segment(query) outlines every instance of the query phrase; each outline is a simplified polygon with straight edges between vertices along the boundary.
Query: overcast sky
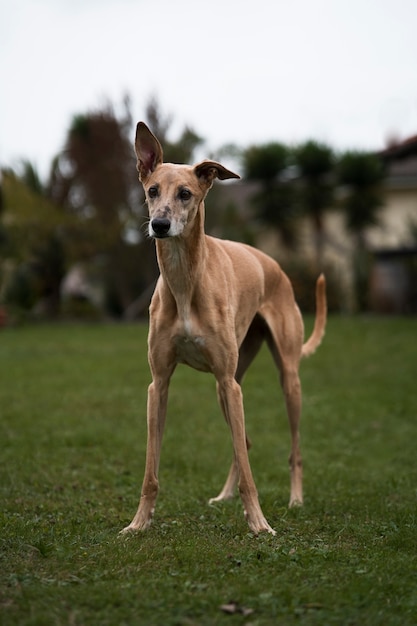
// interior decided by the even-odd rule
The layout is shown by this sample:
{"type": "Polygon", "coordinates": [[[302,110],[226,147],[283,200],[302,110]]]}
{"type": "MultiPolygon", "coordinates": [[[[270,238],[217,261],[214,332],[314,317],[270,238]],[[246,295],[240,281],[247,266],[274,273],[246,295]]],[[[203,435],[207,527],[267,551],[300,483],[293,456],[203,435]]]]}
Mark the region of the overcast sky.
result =
{"type": "Polygon", "coordinates": [[[380,149],[391,135],[403,138],[417,133],[417,0],[167,0],[0,0],[0,165],[16,166],[21,158],[31,159],[45,177],[53,156],[62,148],[72,115],[97,108],[108,98],[119,106],[126,92],[131,95],[134,120],[142,119],[147,101],[155,94],[164,113],[173,115],[172,138],[187,124],[206,139],[207,152],[230,142],[243,146],[274,140],[292,143],[312,138],[327,142],[337,149],[380,149]]]}

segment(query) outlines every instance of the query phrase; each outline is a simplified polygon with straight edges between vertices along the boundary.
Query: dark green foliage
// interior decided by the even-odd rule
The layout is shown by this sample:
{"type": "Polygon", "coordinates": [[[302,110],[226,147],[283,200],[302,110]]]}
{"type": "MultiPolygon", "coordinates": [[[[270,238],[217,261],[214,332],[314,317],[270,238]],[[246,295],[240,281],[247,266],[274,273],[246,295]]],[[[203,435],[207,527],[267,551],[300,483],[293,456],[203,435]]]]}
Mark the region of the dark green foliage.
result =
{"type": "Polygon", "coordinates": [[[377,189],[371,188],[364,188],[359,191],[353,191],[345,198],[344,203],[346,218],[346,225],[352,232],[357,233],[369,226],[373,226],[378,224],[378,216],[377,211],[383,204],[381,193],[377,189]]]}
{"type": "Polygon", "coordinates": [[[282,143],[272,142],[264,145],[254,146],[249,148],[244,152],[243,156],[244,176],[249,180],[257,180],[265,182],[270,182],[277,178],[282,171],[289,165],[289,149],[282,143]]]}
{"type": "Polygon", "coordinates": [[[294,188],[285,178],[284,173],[290,162],[290,153],[288,148],[283,144],[272,142],[267,144],[248,148],[243,154],[243,160],[244,176],[249,180],[259,181],[259,191],[252,196],[252,203],[256,213],[256,218],[277,230],[281,235],[284,244],[288,246],[294,245],[296,240],[296,206],[294,200],[294,188]]]}
{"type": "Polygon", "coordinates": [[[251,462],[263,509],[278,535],[254,537],[247,529],[239,499],[210,508],[206,502],[221,489],[231,457],[230,438],[217,406],[213,378],[180,366],[173,377],[161,465],[161,489],[152,529],[137,536],[120,537],[117,532],[130,521],[136,508],[143,473],[146,433],[146,389],[149,382],[145,326],[54,326],[1,331],[0,338],[0,440],[1,540],[0,563],[0,622],[8,626],[32,626],[36,624],[199,626],[242,624],[261,626],[316,625],[415,626],[417,611],[417,531],[415,502],[416,468],[415,320],[409,319],[330,318],[324,344],[301,368],[304,397],[302,439],[305,473],[305,507],[288,511],[289,483],[288,471],[289,433],[277,377],[268,351],[262,351],[243,382],[248,432],[252,440],[251,462]],[[235,613],[227,615],[220,607],[227,603],[235,613]]]}
{"type": "Polygon", "coordinates": [[[350,185],[357,187],[368,187],[371,185],[380,183],[384,175],[384,167],[381,159],[370,153],[357,151],[348,151],[342,156],[338,162],[338,173],[341,184],[350,185]]]}
{"type": "Polygon", "coordinates": [[[30,267],[25,264],[21,264],[14,272],[5,289],[3,299],[5,303],[13,309],[15,307],[22,312],[31,310],[36,301],[37,295],[33,274],[30,267]]]}
{"type": "Polygon", "coordinates": [[[311,140],[295,148],[294,159],[299,171],[300,178],[298,182],[298,197],[301,207],[301,211],[310,218],[313,224],[316,254],[316,261],[317,269],[323,270],[324,237],[325,232],[324,223],[324,213],[332,207],[334,196],[334,173],[335,159],[332,149],[327,145],[311,140]]]}
{"type": "Polygon", "coordinates": [[[45,190],[41,180],[38,172],[34,165],[28,161],[24,161],[22,164],[22,172],[21,177],[29,189],[33,192],[39,195],[43,194],[45,190]]]}
{"type": "Polygon", "coordinates": [[[346,222],[349,229],[355,233],[361,232],[365,227],[377,224],[377,210],[383,205],[381,185],[384,177],[384,170],[382,162],[375,155],[364,152],[347,152],[339,160],[337,169],[339,182],[347,187],[347,193],[343,203],[346,215],[346,222]]]}
{"type": "Polygon", "coordinates": [[[300,170],[301,175],[307,178],[315,180],[319,179],[333,170],[335,163],[335,158],[332,149],[326,145],[316,141],[311,140],[295,148],[295,156],[296,162],[300,170]]]}
{"type": "Polygon", "coordinates": [[[382,162],[375,155],[365,152],[347,152],[340,158],[337,169],[339,181],[345,188],[345,194],[341,203],[345,214],[346,226],[356,236],[356,250],[352,260],[357,309],[362,312],[367,309],[369,274],[369,257],[364,232],[367,227],[378,224],[378,211],[383,205],[382,183],[384,176],[384,168],[382,162]]]}
{"type": "Polygon", "coordinates": [[[323,229],[323,215],[325,210],[331,207],[333,200],[334,184],[333,175],[335,160],[333,153],[330,147],[313,141],[309,141],[295,148],[294,155],[295,162],[298,168],[300,177],[299,182],[299,197],[304,213],[312,218],[316,231],[320,234],[323,229]]]}
{"type": "Polygon", "coordinates": [[[294,201],[294,190],[292,186],[285,183],[278,183],[272,184],[264,185],[259,192],[254,194],[252,198],[252,203],[256,211],[258,219],[270,226],[277,229],[280,233],[284,244],[290,246],[295,245],[297,237],[297,231],[295,219],[297,215],[297,210],[294,201]]]}

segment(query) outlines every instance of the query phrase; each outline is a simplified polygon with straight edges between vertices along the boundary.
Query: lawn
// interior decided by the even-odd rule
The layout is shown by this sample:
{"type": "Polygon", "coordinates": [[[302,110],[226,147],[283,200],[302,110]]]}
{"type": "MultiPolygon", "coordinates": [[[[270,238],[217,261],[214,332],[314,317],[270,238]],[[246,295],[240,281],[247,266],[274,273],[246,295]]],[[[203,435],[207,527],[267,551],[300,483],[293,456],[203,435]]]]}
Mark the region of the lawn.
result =
{"type": "Polygon", "coordinates": [[[139,535],[121,536],[117,532],[130,522],[137,505],[143,473],[146,438],[146,391],[149,379],[146,355],[146,326],[133,325],[27,327],[0,330],[0,474],[1,504],[0,623],[8,626],[51,625],[240,626],[293,625],[407,626],[417,624],[417,319],[331,317],[325,340],[318,352],[301,366],[304,395],[302,438],[305,484],[305,506],[289,511],[288,428],[276,374],[267,350],[261,352],[243,383],[248,432],[254,444],[250,456],[262,508],[278,535],[252,536],[245,522],[239,499],[211,507],[206,502],[221,489],[231,458],[231,439],[217,406],[213,378],[182,366],[177,369],[172,382],[160,472],[161,488],[152,529],[139,535]]]}

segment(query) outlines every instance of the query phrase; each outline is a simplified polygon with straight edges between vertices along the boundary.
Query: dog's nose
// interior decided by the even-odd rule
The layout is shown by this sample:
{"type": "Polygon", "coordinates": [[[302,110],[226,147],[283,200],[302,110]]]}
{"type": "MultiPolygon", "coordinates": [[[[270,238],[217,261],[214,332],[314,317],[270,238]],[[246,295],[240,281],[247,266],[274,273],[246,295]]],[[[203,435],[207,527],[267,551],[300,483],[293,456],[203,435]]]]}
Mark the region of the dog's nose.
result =
{"type": "Polygon", "coordinates": [[[154,236],[159,237],[164,237],[168,234],[171,224],[170,220],[166,218],[155,218],[151,220],[151,226],[154,236]]]}

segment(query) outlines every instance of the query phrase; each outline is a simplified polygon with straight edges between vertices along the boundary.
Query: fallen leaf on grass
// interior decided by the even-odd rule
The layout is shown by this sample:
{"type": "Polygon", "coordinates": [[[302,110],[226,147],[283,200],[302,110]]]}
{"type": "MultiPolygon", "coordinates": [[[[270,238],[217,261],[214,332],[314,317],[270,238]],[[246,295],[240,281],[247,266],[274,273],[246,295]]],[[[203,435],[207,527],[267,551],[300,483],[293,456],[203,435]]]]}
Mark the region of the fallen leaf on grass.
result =
{"type": "Polygon", "coordinates": [[[242,614],[243,616],[247,616],[251,615],[254,611],[254,609],[249,608],[241,606],[238,604],[234,602],[229,602],[231,603],[221,605],[220,608],[222,611],[228,614],[242,614]]]}

